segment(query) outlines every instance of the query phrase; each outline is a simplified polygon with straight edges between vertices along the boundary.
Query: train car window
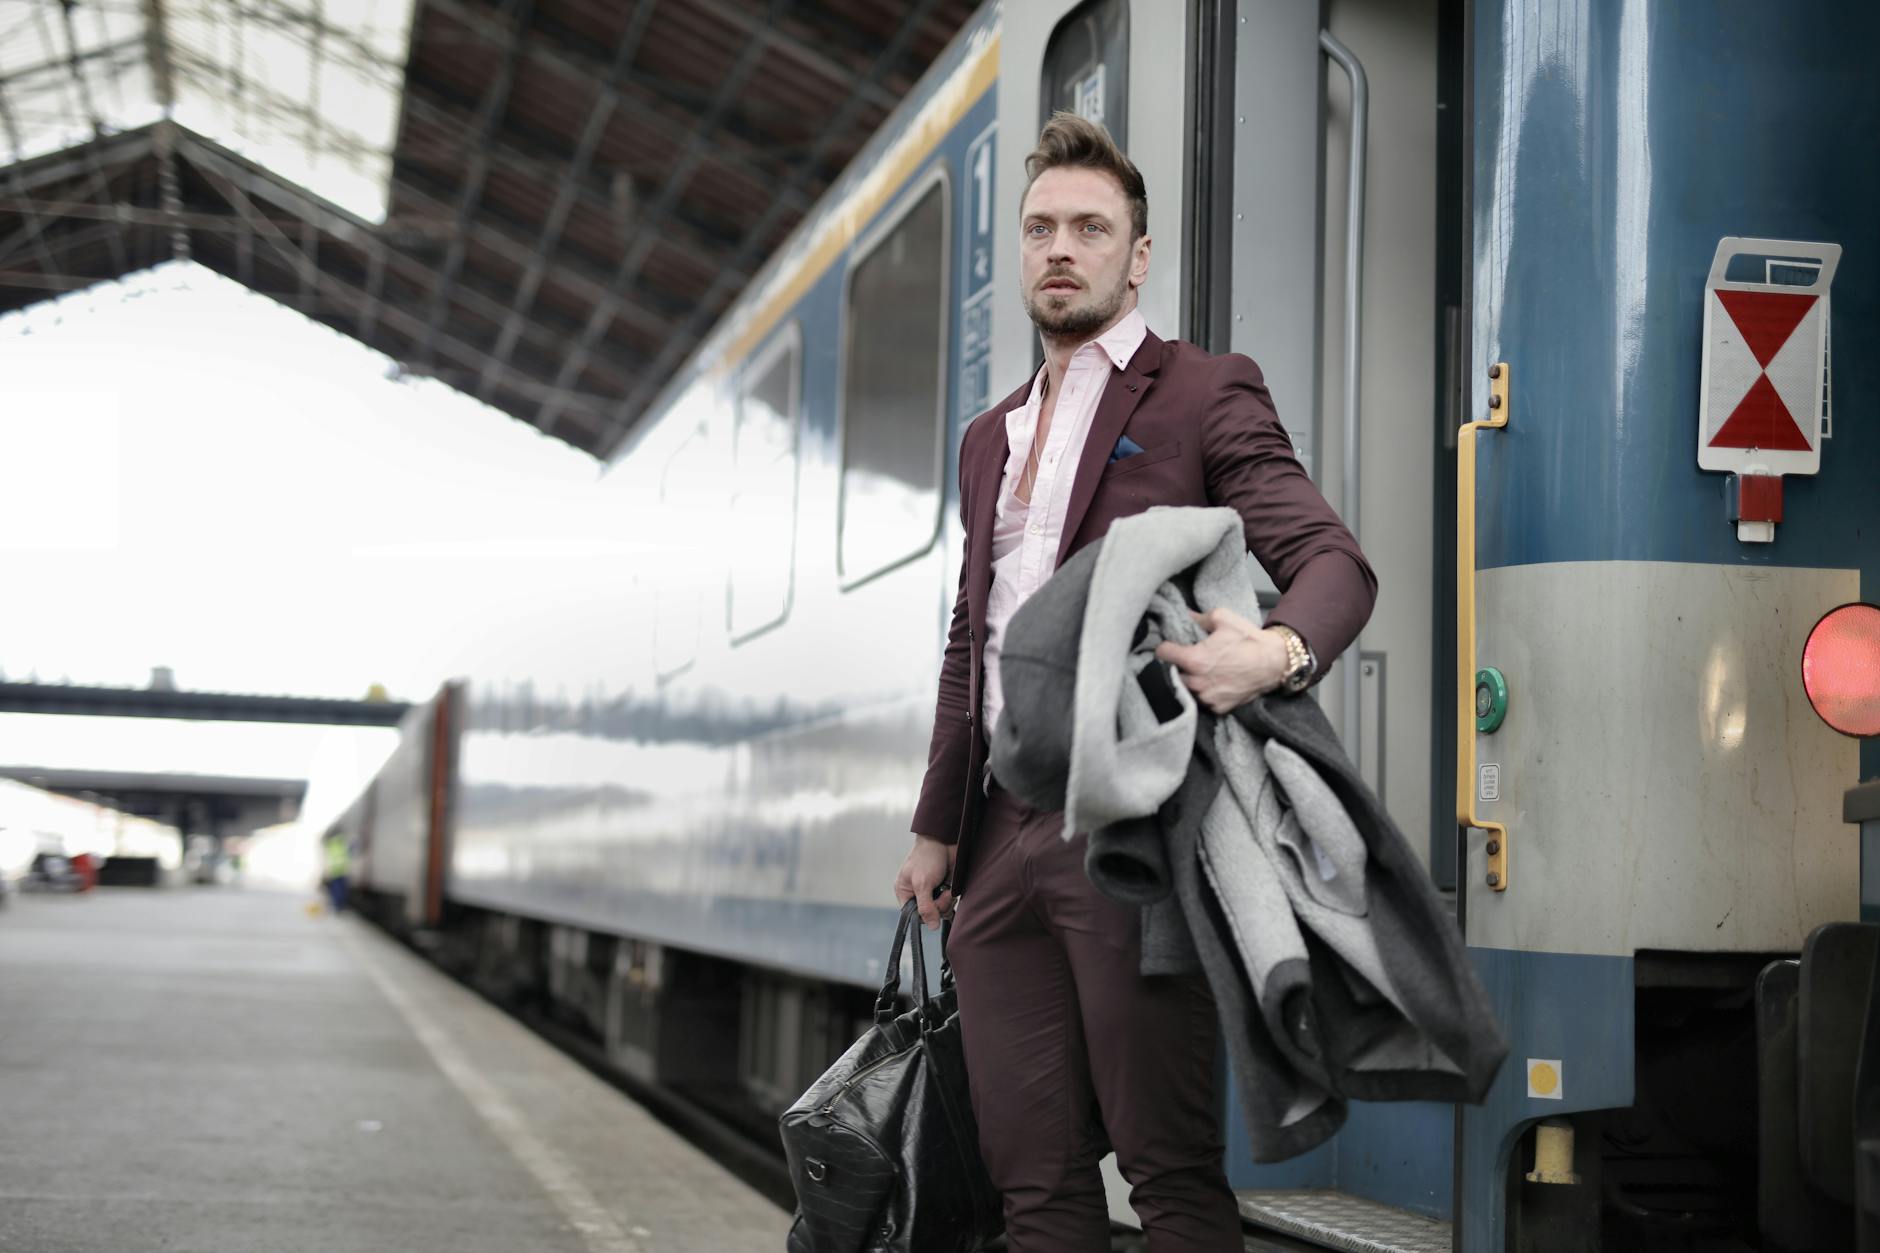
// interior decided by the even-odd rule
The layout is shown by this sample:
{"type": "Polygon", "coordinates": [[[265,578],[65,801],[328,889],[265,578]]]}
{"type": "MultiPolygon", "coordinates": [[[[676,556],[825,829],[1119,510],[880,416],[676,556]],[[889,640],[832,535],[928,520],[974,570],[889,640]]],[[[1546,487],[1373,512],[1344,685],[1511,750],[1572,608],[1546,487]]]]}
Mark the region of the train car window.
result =
{"type": "Polygon", "coordinates": [[[659,489],[660,515],[665,523],[660,573],[655,589],[653,653],[656,675],[663,681],[687,669],[696,660],[705,590],[710,577],[705,564],[706,549],[701,540],[715,508],[722,508],[722,485],[711,472],[708,444],[701,429],[685,441],[666,463],[659,489]]]}
{"type": "Polygon", "coordinates": [[[781,622],[787,614],[792,590],[795,528],[800,360],[799,335],[794,326],[748,365],[738,393],[734,429],[730,535],[734,535],[727,598],[727,626],[736,643],[781,622]]]}
{"type": "Polygon", "coordinates": [[[1067,111],[1103,125],[1119,145],[1127,149],[1128,0],[1090,0],[1062,19],[1046,44],[1041,81],[1041,125],[1056,111],[1067,111]]]}
{"type": "Polygon", "coordinates": [[[874,241],[850,271],[845,316],[847,331],[843,381],[839,545],[839,572],[848,586],[926,551],[938,533],[941,497],[945,335],[947,198],[944,179],[936,179],[886,232],[874,241]]]}

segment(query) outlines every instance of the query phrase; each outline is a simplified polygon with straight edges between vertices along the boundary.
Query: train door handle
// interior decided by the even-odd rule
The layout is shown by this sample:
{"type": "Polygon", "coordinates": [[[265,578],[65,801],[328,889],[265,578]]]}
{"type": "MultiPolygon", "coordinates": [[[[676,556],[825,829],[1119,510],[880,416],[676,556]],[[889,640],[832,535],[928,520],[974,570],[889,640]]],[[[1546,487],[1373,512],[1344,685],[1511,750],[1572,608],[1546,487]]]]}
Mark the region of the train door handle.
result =
{"type": "MultiPolygon", "coordinates": [[[[1360,418],[1363,247],[1365,214],[1365,176],[1368,151],[1368,78],[1361,62],[1350,49],[1327,30],[1320,31],[1320,46],[1324,54],[1344,71],[1350,81],[1351,125],[1348,165],[1344,323],[1342,474],[1341,514],[1353,539],[1361,543],[1360,514],[1361,425],[1360,418]]],[[[1350,664],[1342,690],[1341,736],[1353,768],[1362,766],[1361,693],[1358,665],[1363,652],[1360,639],[1355,636],[1345,650],[1350,664]]]]}
{"type": "Polygon", "coordinates": [[[1510,365],[1503,361],[1490,368],[1489,418],[1464,423],[1458,432],[1457,497],[1457,724],[1457,822],[1463,826],[1487,832],[1485,884],[1496,892],[1506,891],[1509,881],[1509,838],[1506,826],[1477,816],[1476,742],[1477,730],[1476,689],[1478,670],[1476,658],[1475,560],[1476,431],[1506,427],[1510,417],[1510,365]]]}

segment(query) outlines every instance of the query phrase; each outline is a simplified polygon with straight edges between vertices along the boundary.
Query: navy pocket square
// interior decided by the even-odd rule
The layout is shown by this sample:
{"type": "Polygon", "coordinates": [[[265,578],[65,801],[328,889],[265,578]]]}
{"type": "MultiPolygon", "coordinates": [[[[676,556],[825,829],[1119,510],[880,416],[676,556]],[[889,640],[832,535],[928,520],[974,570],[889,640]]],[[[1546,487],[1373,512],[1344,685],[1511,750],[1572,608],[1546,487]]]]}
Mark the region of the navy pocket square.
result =
{"type": "Polygon", "coordinates": [[[1109,463],[1114,463],[1143,452],[1143,448],[1125,435],[1119,438],[1109,458],[1109,463]]]}

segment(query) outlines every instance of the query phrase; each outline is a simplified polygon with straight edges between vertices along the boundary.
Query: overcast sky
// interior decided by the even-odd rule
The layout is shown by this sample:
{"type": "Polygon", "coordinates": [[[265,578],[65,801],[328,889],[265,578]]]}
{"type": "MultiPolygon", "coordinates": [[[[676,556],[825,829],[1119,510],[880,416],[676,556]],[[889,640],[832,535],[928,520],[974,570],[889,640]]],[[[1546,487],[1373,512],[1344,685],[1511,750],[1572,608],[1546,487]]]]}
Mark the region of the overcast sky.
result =
{"type": "MultiPolygon", "coordinates": [[[[527,620],[531,583],[594,540],[596,460],[437,383],[391,381],[386,357],[195,265],[170,265],[0,319],[0,554],[6,586],[0,628],[0,673],[9,678],[144,686],[154,665],[171,667],[181,688],[361,697],[376,682],[401,699],[424,699],[461,665],[456,640],[466,621],[513,626],[527,620]]],[[[334,736],[319,730],[0,716],[0,763],[292,775],[315,756],[334,761],[377,756],[385,737],[334,736]]]]}

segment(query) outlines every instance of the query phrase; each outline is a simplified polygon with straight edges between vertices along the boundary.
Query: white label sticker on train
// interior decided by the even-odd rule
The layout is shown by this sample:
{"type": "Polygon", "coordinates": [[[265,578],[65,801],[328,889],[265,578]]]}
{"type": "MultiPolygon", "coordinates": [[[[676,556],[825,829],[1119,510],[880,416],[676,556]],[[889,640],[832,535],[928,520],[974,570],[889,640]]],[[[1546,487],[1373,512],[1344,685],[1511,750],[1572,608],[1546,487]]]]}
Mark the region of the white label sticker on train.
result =
{"type": "Polygon", "coordinates": [[[1498,801],[1500,797],[1500,767],[1498,763],[1481,763],[1478,770],[1479,778],[1478,799],[1483,802],[1498,801]]]}
{"type": "Polygon", "coordinates": [[[1106,122],[1104,103],[1106,77],[1104,64],[1099,62],[1089,76],[1076,82],[1073,87],[1075,104],[1074,111],[1080,116],[1090,121],[1102,124],[1106,122]]]}

